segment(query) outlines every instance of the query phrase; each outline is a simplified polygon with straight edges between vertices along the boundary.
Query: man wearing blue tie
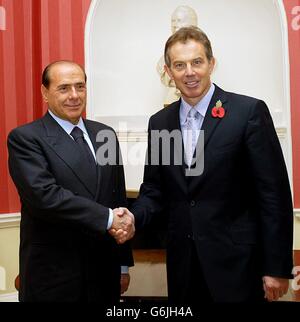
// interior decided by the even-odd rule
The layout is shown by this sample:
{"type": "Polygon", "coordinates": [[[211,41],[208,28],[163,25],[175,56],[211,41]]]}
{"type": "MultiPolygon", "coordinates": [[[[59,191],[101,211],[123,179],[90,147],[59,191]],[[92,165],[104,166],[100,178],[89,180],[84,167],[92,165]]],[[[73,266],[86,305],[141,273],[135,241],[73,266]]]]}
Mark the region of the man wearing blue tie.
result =
{"type": "Polygon", "coordinates": [[[20,260],[20,281],[19,300],[26,302],[98,302],[102,304],[117,303],[121,292],[126,290],[129,282],[128,267],[133,265],[131,250],[128,244],[118,245],[116,241],[109,233],[109,229],[125,229],[127,236],[133,237],[134,232],[134,221],[132,216],[121,215],[122,211],[117,207],[126,205],[126,199],[123,167],[119,159],[119,147],[116,139],[115,160],[114,164],[99,164],[96,160],[96,153],[103,143],[96,140],[97,135],[102,131],[109,131],[115,138],[115,131],[104,124],[82,118],[86,105],[86,76],[82,67],[71,61],[58,61],[47,66],[43,72],[41,89],[44,100],[48,105],[48,111],[42,118],[13,130],[8,136],[9,166],[11,176],[18,190],[22,204],[21,215],[20,260]]]}

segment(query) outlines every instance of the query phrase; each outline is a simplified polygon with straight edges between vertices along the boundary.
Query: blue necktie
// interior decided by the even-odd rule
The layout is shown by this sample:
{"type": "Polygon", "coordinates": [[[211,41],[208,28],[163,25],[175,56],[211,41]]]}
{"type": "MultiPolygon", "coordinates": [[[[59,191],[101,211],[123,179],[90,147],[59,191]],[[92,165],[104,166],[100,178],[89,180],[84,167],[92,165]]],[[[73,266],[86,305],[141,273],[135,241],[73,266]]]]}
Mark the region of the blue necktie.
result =
{"type": "Polygon", "coordinates": [[[79,127],[75,126],[70,134],[74,139],[74,140],[77,144],[82,156],[83,163],[82,164],[84,173],[95,192],[96,192],[97,180],[97,171],[95,159],[90,148],[88,144],[84,138],[83,132],[79,127]]]}

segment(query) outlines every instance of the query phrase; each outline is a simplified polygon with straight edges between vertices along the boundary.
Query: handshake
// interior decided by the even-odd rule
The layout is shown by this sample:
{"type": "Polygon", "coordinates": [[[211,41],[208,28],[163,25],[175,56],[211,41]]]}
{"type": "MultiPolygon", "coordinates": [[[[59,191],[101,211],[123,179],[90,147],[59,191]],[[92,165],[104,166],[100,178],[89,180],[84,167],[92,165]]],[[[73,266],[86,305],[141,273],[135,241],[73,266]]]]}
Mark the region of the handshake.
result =
{"type": "Polygon", "coordinates": [[[114,237],[118,244],[122,244],[133,237],[135,233],[135,221],[134,216],[127,208],[119,207],[121,208],[117,208],[113,209],[113,220],[111,228],[109,230],[110,235],[114,237]]]}

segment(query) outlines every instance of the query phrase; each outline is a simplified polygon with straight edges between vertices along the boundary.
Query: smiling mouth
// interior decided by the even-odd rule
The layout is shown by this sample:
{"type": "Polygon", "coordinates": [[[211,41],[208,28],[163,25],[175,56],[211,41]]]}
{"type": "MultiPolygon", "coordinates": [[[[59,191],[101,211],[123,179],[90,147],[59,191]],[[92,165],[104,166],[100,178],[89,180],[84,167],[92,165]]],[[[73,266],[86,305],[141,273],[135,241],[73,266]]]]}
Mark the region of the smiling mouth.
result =
{"type": "Polygon", "coordinates": [[[72,105],[66,104],[65,106],[69,108],[77,108],[81,106],[81,104],[72,105]]]}
{"type": "Polygon", "coordinates": [[[200,81],[188,81],[190,82],[185,82],[185,85],[189,88],[193,88],[197,86],[198,86],[199,82],[200,81]]]}

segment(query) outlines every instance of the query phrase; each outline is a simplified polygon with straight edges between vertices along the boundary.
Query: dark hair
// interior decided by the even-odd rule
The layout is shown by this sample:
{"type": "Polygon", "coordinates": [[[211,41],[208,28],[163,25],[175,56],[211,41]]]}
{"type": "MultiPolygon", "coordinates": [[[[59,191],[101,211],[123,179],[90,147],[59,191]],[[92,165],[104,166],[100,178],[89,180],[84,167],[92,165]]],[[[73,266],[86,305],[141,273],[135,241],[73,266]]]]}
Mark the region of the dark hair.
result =
{"type": "Polygon", "coordinates": [[[213,58],[213,54],[211,45],[210,41],[207,36],[202,30],[197,27],[193,26],[189,26],[191,27],[185,27],[181,28],[177,31],[171,36],[170,36],[165,45],[165,49],[164,54],[165,62],[168,67],[171,67],[171,63],[169,55],[170,48],[176,43],[179,42],[184,44],[189,40],[193,40],[200,43],[204,46],[207,58],[209,61],[213,58]]]}
{"type": "Polygon", "coordinates": [[[42,74],[42,84],[47,88],[49,88],[50,82],[50,72],[52,67],[57,64],[65,64],[63,63],[72,64],[80,67],[84,74],[85,78],[85,82],[87,81],[87,77],[84,68],[80,65],[74,62],[66,60],[61,60],[59,61],[55,61],[46,66],[42,74]]]}

